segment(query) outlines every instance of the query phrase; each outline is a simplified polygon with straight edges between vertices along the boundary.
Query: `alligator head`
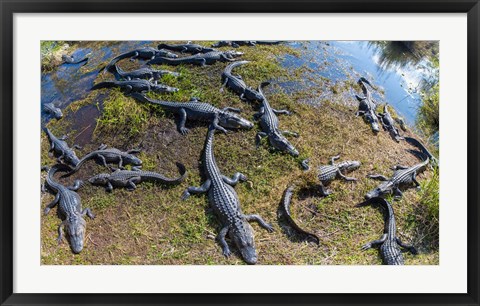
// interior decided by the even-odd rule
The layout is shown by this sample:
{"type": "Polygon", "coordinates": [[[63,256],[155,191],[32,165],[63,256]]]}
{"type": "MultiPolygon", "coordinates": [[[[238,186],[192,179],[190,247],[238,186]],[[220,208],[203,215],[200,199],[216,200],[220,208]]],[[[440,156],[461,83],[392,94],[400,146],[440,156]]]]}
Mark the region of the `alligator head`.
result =
{"type": "Polygon", "coordinates": [[[161,53],[162,51],[161,57],[172,58],[178,58],[178,55],[174,53],[164,50],[160,50],[161,53]]]}
{"type": "Polygon", "coordinates": [[[246,88],[244,92],[246,99],[250,100],[263,101],[264,97],[257,91],[251,88],[246,88]]]}
{"type": "Polygon", "coordinates": [[[369,192],[365,195],[365,199],[368,200],[372,199],[373,198],[380,197],[382,196],[393,192],[393,183],[390,181],[387,181],[383,182],[374,189],[369,192]]]}
{"type": "Polygon", "coordinates": [[[257,260],[257,256],[255,247],[254,242],[254,237],[252,229],[248,222],[242,220],[242,221],[234,225],[230,228],[229,233],[230,238],[234,243],[240,252],[243,259],[249,264],[256,264],[257,260]]]}
{"type": "Polygon", "coordinates": [[[106,186],[109,181],[109,179],[110,175],[106,173],[100,173],[88,179],[89,183],[90,183],[93,185],[106,186]]]}
{"type": "Polygon", "coordinates": [[[133,166],[140,166],[142,165],[142,161],[139,158],[132,154],[128,154],[123,157],[123,159],[125,164],[129,164],[133,166]]]}
{"type": "Polygon", "coordinates": [[[253,128],[254,124],[251,122],[231,112],[224,111],[220,111],[218,117],[219,121],[219,125],[226,128],[240,128],[249,129],[253,128]]]}
{"type": "Polygon", "coordinates": [[[180,90],[177,88],[171,87],[166,85],[158,84],[155,85],[151,87],[153,91],[160,93],[166,93],[164,92],[172,93],[177,92],[180,90]]]}
{"type": "Polygon", "coordinates": [[[67,150],[69,151],[65,151],[63,158],[64,162],[75,167],[77,166],[80,161],[73,150],[67,150]]]}
{"type": "Polygon", "coordinates": [[[226,56],[229,58],[234,58],[242,56],[244,53],[242,52],[231,50],[227,51],[225,51],[224,54],[226,56]]]}
{"type": "Polygon", "coordinates": [[[358,169],[361,165],[362,164],[358,161],[344,161],[338,165],[338,168],[342,171],[344,171],[349,172],[358,169]]]}
{"type": "Polygon", "coordinates": [[[365,113],[365,119],[366,119],[368,123],[370,123],[372,130],[375,134],[379,132],[380,131],[377,117],[373,111],[372,111],[365,113]]]}
{"type": "Polygon", "coordinates": [[[283,152],[286,152],[295,157],[296,157],[300,154],[299,153],[291,143],[287,140],[285,136],[278,132],[274,132],[269,134],[268,137],[271,144],[274,148],[283,152]]]}
{"type": "Polygon", "coordinates": [[[65,229],[69,239],[71,249],[72,249],[73,253],[77,254],[81,252],[83,248],[86,228],[86,221],[80,216],[78,216],[65,224],[65,229]]]}

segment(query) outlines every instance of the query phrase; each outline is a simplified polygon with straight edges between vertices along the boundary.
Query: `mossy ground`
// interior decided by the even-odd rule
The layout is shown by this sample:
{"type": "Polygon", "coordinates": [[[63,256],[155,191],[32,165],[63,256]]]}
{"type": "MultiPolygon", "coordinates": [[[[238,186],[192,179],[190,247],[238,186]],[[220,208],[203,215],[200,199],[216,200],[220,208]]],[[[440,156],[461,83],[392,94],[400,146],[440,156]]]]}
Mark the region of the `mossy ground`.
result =
{"type": "MultiPolygon", "coordinates": [[[[252,223],[260,264],[314,264],[359,265],[382,264],[377,250],[360,251],[362,245],[381,236],[384,224],[381,210],[377,207],[354,207],[363,200],[364,194],[379,183],[365,178],[370,173],[392,174],[388,167],[398,164],[411,165],[419,161],[406,151],[408,144],[395,142],[383,131],[375,136],[361,118],[355,117],[356,103],[345,95],[347,86],[337,85],[331,95],[316,107],[299,101],[316,100],[311,91],[286,92],[274,84],[264,90],[273,108],[292,110],[292,116],[279,115],[281,128],[298,132],[300,137],[290,139],[301,154],[298,158],[272,151],[266,140],[256,149],[255,138],[258,128],[236,131],[228,134],[216,133],[214,150],[219,169],[228,176],[240,171],[248,177],[248,181],[235,186],[244,213],[258,214],[274,226],[275,232],[269,233],[252,223]],[[325,199],[319,196],[315,168],[337,154],[341,154],[341,160],[359,160],[362,164],[360,169],[348,175],[360,179],[356,182],[333,181],[329,187],[335,193],[325,199]],[[297,223],[320,236],[320,246],[301,240],[277,213],[284,189],[292,183],[296,187],[291,209],[297,223]],[[309,156],[312,170],[305,172],[299,166],[299,162],[309,156]]],[[[87,234],[85,249],[78,255],[72,254],[66,241],[58,246],[56,239],[56,229],[61,220],[53,213],[42,217],[42,264],[203,264],[245,264],[236,251],[230,258],[225,258],[215,238],[220,228],[218,220],[209,209],[207,196],[191,196],[186,202],[179,198],[186,187],[201,184],[203,180],[199,163],[207,130],[206,125],[189,121],[190,134],[183,136],[176,129],[177,118],[153,106],[141,104],[117,90],[90,92],[86,99],[72,103],[65,111],[65,119],[49,122],[48,127],[56,134],[68,133],[71,146],[82,131],[75,129],[70,119],[83,108],[96,105],[99,95],[105,95],[96,124],[88,141],[78,153],[80,157],[104,143],[125,150],[140,147],[145,169],[153,170],[172,177],[178,175],[175,162],[184,163],[188,171],[187,179],[178,186],[169,187],[142,182],[134,192],[116,189],[111,193],[87,183],[79,192],[83,207],[90,207],[97,216],[94,220],[87,219],[87,234]]],[[[428,169],[418,176],[423,190],[408,189],[402,200],[394,203],[399,237],[417,246],[420,252],[416,257],[404,252],[406,264],[438,264],[438,173],[428,169]]],[[[220,91],[220,75],[226,64],[219,63],[207,67],[156,67],[182,73],[179,78],[167,77],[161,82],[182,89],[174,94],[151,95],[166,100],[186,101],[192,96],[220,107],[241,107],[243,117],[251,119],[258,105],[243,102],[229,90],[220,91]]],[[[284,54],[300,55],[296,49],[281,45],[238,48],[251,63],[234,70],[253,88],[265,80],[300,82],[305,68],[285,69],[278,62],[284,54]]],[[[67,184],[77,178],[83,179],[108,170],[91,161],[75,175],[61,182],[67,184]]],[[[53,164],[54,160],[47,155],[48,143],[42,134],[42,164],[53,164]]],[[[52,200],[53,195],[42,195],[40,211],[52,200]]],[[[126,69],[139,64],[122,60],[121,65],[126,69]]],[[[99,74],[98,81],[112,76],[99,74]]]]}

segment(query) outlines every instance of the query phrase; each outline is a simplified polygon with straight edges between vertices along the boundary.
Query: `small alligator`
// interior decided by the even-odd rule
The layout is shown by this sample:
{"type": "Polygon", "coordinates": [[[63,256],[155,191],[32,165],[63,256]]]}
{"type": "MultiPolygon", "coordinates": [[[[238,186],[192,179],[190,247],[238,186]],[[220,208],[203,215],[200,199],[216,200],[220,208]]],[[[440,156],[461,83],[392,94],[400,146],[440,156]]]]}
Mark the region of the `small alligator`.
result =
{"type": "MultiPolygon", "coordinates": [[[[57,159],[57,162],[66,164],[70,166],[75,167],[80,161],[73,150],[68,145],[65,141],[66,136],[59,138],[52,134],[50,130],[45,126],[44,131],[47,135],[50,144],[50,148],[49,153],[52,152],[57,159]]],[[[74,144],[74,148],[80,149],[80,147],[74,144]]]]}
{"type": "Polygon", "coordinates": [[[198,44],[192,44],[190,41],[185,44],[165,44],[163,43],[158,45],[158,49],[163,49],[181,52],[182,53],[192,53],[190,54],[205,53],[214,51],[218,51],[215,49],[211,48],[202,46],[198,44]]]}
{"type": "Polygon", "coordinates": [[[123,70],[115,64],[111,68],[110,72],[114,74],[117,80],[122,80],[143,79],[147,79],[151,82],[154,80],[159,80],[165,75],[171,75],[177,77],[179,76],[179,73],[174,72],[166,70],[157,70],[152,68],[146,67],[131,71],[125,71],[123,70]]]}
{"type": "Polygon", "coordinates": [[[264,82],[259,86],[258,91],[262,98],[261,107],[258,113],[254,115],[254,118],[260,121],[260,126],[263,132],[258,132],[256,138],[257,147],[260,143],[262,137],[268,137],[270,144],[276,149],[280,151],[288,153],[295,157],[299,155],[298,151],[294,147],[285,137],[284,135],[292,135],[296,137],[298,136],[297,134],[289,131],[281,131],[278,126],[279,124],[276,114],[285,114],[289,115],[291,113],[286,110],[277,110],[272,108],[268,102],[262,90],[262,88],[270,84],[269,82],[264,82]]]}
{"type": "Polygon", "coordinates": [[[134,92],[138,92],[145,93],[143,92],[153,91],[159,93],[170,93],[179,91],[177,88],[170,87],[166,85],[153,83],[147,80],[137,79],[132,80],[118,81],[107,81],[101,82],[93,86],[90,90],[93,90],[105,88],[120,87],[127,95],[134,92]]]}
{"type": "Polygon", "coordinates": [[[152,47],[144,47],[142,48],[136,49],[129,52],[124,53],[112,59],[105,67],[105,71],[110,71],[112,66],[122,59],[129,58],[132,60],[139,58],[147,60],[151,60],[157,57],[177,58],[177,55],[166,50],[159,50],[152,47]]]}
{"type": "Polygon", "coordinates": [[[404,260],[400,248],[401,247],[409,251],[413,254],[417,254],[417,250],[413,246],[404,244],[396,235],[396,223],[393,209],[391,204],[383,198],[375,197],[364,203],[356,206],[363,206],[369,203],[373,203],[382,205],[386,211],[385,225],[383,234],[380,239],[372,241],[362,246],[361,250],[367,250],[371,248],[380,246],[380,252],[384,265],[404,265],[404,260]]]}
{"type": "Polygon", "coordinates": [[[212,45],[212,47],[217,47],[230,46],[236,48],[237,48],[241,46],[256,46],[257,44],[266,45],[277,45],[282,43],[285,41],[220,41],[212,45]]]}
{"type": "Polygon", "coordinates": [[[416,176],[418,172],[424,169],[429,162],[429,158],[421,152],[412,150],[407,150],[418,157],[424,160],[420,163],[410,167],[399,165],[392,167],[392,169],[394,172],[390,178],[378,174],[374,175],[369,175],[366,177],[382,181],[384,182],[366,194],[365,197],[367,200],[371,199],[375,197],[379,197],[383,196],[387,194],[394,194],[394,199],[397,200],[401,198],[403,194],[399,187],[407,185],[415,184],[418,189],[420,185],[416,179],[416,176]]]}
{"type": "Polygon", "coordinates": [[[73,56],[65,55],[66,54],[62,55],[62,64],[78,64],[83,63],[83,65],[87,64],[89,58],[87,57],[84,58],[80,60],[76,61],[75,60],[73,56]]]}
{"type": "Polygon", "coordinates": [[[363,116],[366,121],[370,124],[373,132],[378,134],[379,130],[378,121],[379,121],[375,112],[376,104],[373,100],[372,96],[366,85],[369,85],[373,89],[375,89],[368,80],[362,77],[358,80],[358,83],[362,89],[364,97],[359,97],[361,96],[355,95],[355,96],[359,102],[359,106],[356,115],[359,116],[363,116]]]}
{"type": "Polygon", "coordinates": [[[291,226],[293,228],[298,232],[306,237],[312,239],[317,245],[321,242],[318,236],[310,232],[306,231],[299,227],[295,221],[293,219],[290,212],[290,207],[291,199],[293,194],[294,186],[289,186],[284,192],[284,194],[282,202],[280,208],[281,206],[281,212],[282,214],[287,220],[291,226]]]}
{"type": "Polygon", "coordinates": [[[236,93],[240,95],[240,99],[244,101],[248,100],[249,101],[262,101],[262,95],[254,89],[247,87],[247,86],[240,75],[232,75],[232,69],[239,66],[250,62],[248,61],[238,61],[228,65],[223,72],[221,77],[222,83],[222,91],[224,86],[228,87],[236,93]]]}
{"type": "Polygon", "coordinates": [[[83,250],[86,227],[86,221],[82,218],[86,215],[92,219],[94,218],[94,215],[89,208],[82,209],[81,204],[81,200],[79,196],[75,191],[78,190],[81,185],[81,180],[76,180],[73,186],[66,187],[52,179],[57,171],[67,171],[70,169],[66,165],[57,164],[48,170],[48,174],[46,178],[46,186],[55,193],[55,198],[52,202],[48,204],[44,210],[45,215],[58,204],[58,211],[62,221],[58,228],[58,236],[57,241],[61,243],[63,236],[63,227],[66,230],[72,251],[77,254],[83,250]]]}
{"type": "Polygon", "coordinates": [[[58,120],[62,118],[63,116],[63,114],[60,108],[54,107],[56,106],[52,103],[44,103],[42,106],[42,110],[47,114],[52,116],[53,117],[58,120]]]}
{"type": "Polygon", "coordinates": [[[159,183],[172,185],[177,184],[183,181],[186,175],[186,170],[183,164],[176,163],[180,173],[180,177],[176,178],[168,178],[158,173],[147,171],[142,171],[138,169],[126,170],[118,169],[111,173],[101,173],[94,176],[87,180],[93,185],[100,186],[105,186],[106,191],[111,192],[116,187],[126,187],[130,191],[136,190],[136,184],[146,181],[159,182],[159,183]]]}
{"type": "Polygon", "coordinates": [[[69,176],[74,173],[78,171],[85,162],[89,160],[94,159],[105,167],[110,168],[107,163],[118,163],[118,167],[121,169],[124,169],[123,165],[132,165],[134,170],[138,170],[142,165],[142,161],[132,153],[139,153],[139,150],[131,150],[124,152],[119,150],[115,148],[109,148],[103,143],[98,149],[89,153],[82,158],[75,168],[71,169],[71,172],[65,176],[69,176]]]}
{"type": "Polygon", "coordinates": [[[394,125],[394,120],[388,110],[387,104],[385,104],[383,113],[384,114],[380,113],[377,114],[384,129],[384,130],[388,131],[392,138],[398,142],[399,142],[404,139],[404,138],[400,136],[398,130],[394,125]]]}
{"type": "Polygon", "coordinates": [[[342,172],[344,171],[349,172],[355,170],[359,168],[361,164],[359,161],[344,161],[338,164],[334,162],[341,157],[338,155],[332,157],[329,165],[323,165],[318,168],[318,178],[320,181],[320,191],[323,196],[327,196],[333,193],[329,190],[327,190],[325,186],[335,179],[339,177],[347,181],[356,181],[356,178],[350,177],[345,176],[342,172]]]}
{"type": "Polygon", "coordinates": [[[419,149],[421,152],[428,156],[428,157],[433,164],[437,166],[439,165],[439,162],[437,158],[426,148],[424,144],[417,140],[417,139],[409,137],[404,137],[405,141],[419,149]]]}
{"type": "Polygon", "coordinates": [[[246,177],[243,174],[236,172],[231,179],[222,175],[216,163],[213,153],[213,144],[214,134],[216,129],[214,125],[210,125],[205,143],[203,157],[203,164],[205,172],[206,180],[200,187],[188,187],[181,197],[184,201],[192,194],[208,193],[208,199],[213,210],[220,220],[222,227],[217,238],[223,250],[223,254],[227,257],[231,255],[231,252],[224,237],[228,234],[233,242],[239,250],[244,260],[249,264],[256,264],[257,258],[252,229],[248,222],[255,221],[269,232],[273,231],[272,225],[267,224],[259,215],[246,215],[242,213],[238,197],[233,187],[240,181],[246,181],[246,177]]]}
{"type": "Polygon", "coordinates": [[[180,115],[180,120],[178,123],[178,130],[183,135],[187,134],[189,130],[185,126],[186,120],[189,119],[202,121],[210,123],[214,125],[216,129],[218,129],[226,133],[225,128],[240,128],[249,129],[253,128],[253,123],[231,112],[240,112],[239,109],[228,107],[221,109],[216,108],[210,104],[201,102],[197,99],[193,98],[188,102],[177,102],[163,101],[151,99],[143,95],[135,93],[131,96],[142,102],[158,105],[169,111],[180,115]]]}
{"type": "Polygon", "coordinates": [[[230,62],[235,61],[235,58],[242,55],[242,52],[232,51],[212,51],[207,53],[201,53],[185,57],[173,59],[164,57],[157,57],[147,62],[147,65],[158,64],[176,65],[185,64],[189,64],[202,66],[209,65],[213,64],[218,61],[225,62],[230,62]]]}
{"type": "Polygon", "coordinates": [[[395,119],[395,120],[399,125],[403,131],[407,131],[407,129],[405,121],[402,117],[398,117],[396,118],[395,119]]]}

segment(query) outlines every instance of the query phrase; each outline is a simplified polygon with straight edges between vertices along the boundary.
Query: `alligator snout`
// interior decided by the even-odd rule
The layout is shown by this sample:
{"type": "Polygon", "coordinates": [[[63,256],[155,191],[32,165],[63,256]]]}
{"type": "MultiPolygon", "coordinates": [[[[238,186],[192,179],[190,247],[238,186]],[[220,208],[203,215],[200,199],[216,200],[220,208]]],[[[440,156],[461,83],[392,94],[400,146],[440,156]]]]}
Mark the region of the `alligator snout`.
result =
{"type": "Polygon", "coordinates": [[[246,248],[241,248],[240,250],[242,257],[245,261],[248,264],[252,264],[250,265],[256,264],[258,259],[256,253],[255,249],[252,247],[244,247],[246,248]]]}

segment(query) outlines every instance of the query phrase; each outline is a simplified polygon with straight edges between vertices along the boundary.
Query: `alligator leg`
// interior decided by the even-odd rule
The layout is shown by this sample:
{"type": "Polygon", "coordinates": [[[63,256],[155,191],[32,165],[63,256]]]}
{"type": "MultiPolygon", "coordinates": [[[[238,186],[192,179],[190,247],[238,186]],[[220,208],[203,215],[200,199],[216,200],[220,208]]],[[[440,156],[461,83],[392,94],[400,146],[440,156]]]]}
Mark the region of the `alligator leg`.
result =
{"type": "Polygon", "coordinates": [[[330,165],[335,165],[335,160],[338,160],[340,157],[340,155],[335,155],[337,156],[333,156],[330,161],[330,165]]]}
{"type": "Polygon", "coordinates": [[[272,107],[272,111],[276,114],[278,115],[280,114],[291,115],[291,112],[287,110],[283,109],[285,110],[281,110],[273,109],[272,107]]]}
{"type": "Polygon", "coordinates": [[[81,187],[82,183],[82,181],[80,180],[75,180],[73,185],[66,188],[70,189],[68,190],[76,191],[81,187]]]}
{"type": "Polygon", "coordinates": [[[141,178],[137,177],[133,178],[132,178],[127,181],[127,190],[129,191],[133,191],[137,188],[135,182],[137,182],[137,183],[141,181],[141,178]]]}
{"type": "Polygon", "coordinates": [[[288,136],[298,137],[299,136],[298,133],[293,132],[286,130],[285,130],[281,132],[283,133],[281,134],[288,136]]]}
{"type": "Polygon", "coordinates": [[[217,240],[218,240],[222,248],[224,257],[225,256],[228,257],[231,255],[231,252],[225,239],[226,236],[229,230],[229,226],[226,226],[222,228],[217,236],[217,240]]]}
{"type": "Polygon", "coordinates": [[[125,86],[125,94],[127,95],[131,93],[133,89],[134,88],[130,85],[126,85],[128,86],[125,86]]]}
{"type": "Polygon", "coordinates": [[[416,248],[412,245],[408,245],[403,243],[400,239],[401,238],[395,237],[396,241],[399,246],[407,250],[411,253],[415,255],[419,253],[417,251],[416,248]]]}
{"type": "Polygon", "coordinates": [[[372,241],[366,244],[361,247],[361,250],[367,250],[371,248],[375,247],[383,243],[384,243],[387,238],[388,235],[387,234],[383,234],[380,239],[372,241]]]}
{"type": "Polygon", "coordinates": [[[408,169],[408,167],[406,166],[401,165],[397,165],[390,168],[390,169],[394,171],[397,170],[401,170],[408,169]]]}
{"type": "Polygon", "coordinates": [[[178,124],[178,128],[179,132],[183,135],[186,135],[189,131],[186,127],[185,129],[185,125],[187,118],[187,114],[185,110],[186,109],[180,108],[179,112],[180,116],[180,120],[178,124]]]}
{"type": "Polygon", "coordinates": [[[57,243],[58,241],[59,245],[62,241],[63,237],[63,228],[67,221],[68,220],[63,220],[65,221],[62,221],[58,227],[57,231],[58,231],[57,243]]]}
{"type": "Polygon", "coordinates": [[[388,181],[389,179],[383,175],[377,174],[375,175],[367,175],[367,179],[368,178],[376,180],[384,181],[388,181]]]}
{"type": "Polygon", "coordinates": [[[221,110],[225,111],[228,111],[240,113],[242,112],[242,110],[238,108],[228,107],[226,107],[221,110]]]}
{"type": "Polygon", "coordinates": [[[415,171],[412,175],[412,181],[416,186],[419,190],[420,189],[420,185],[418,181],[416,179],[416,173],[415,171]]]}
{"type": "Polygon", "coordinates": [[[260,226],[270,232],[273,232],[274,230],[272,226],[264,221],[259,215],[253,214],[251,215],[244,215],[245,220],[249,222],[253,221],[257,222],[260,226]]]}
{"type": "Polygon", "coordinates": [[[99,154],[95,157],[99,159],[100,163],[104,166],[108,168],[110,168],[107,163],[105,157],[102,155],[99,154]]]}
{"type": "Polygon", "coordinates": [[[256,136],[256,143],[257,149],[260,144],[261,140],[261,138],[262,138],[267,136],[268,135],[264,132],[258,132],[256,136]]]}
{"type": "Polygon", "coordinates": [[[108,146],[107,145],[102,143],[97,149],[98,150],[103,150],[107,148],[108,146]]]}
{"type": "Polygon", "coordinates": [[[199,187],[197,187],[191,186],[186,189],[182,195],[181,199],[184,200],[186,200],[191,194],[195,194],[206,193],[209,189],[211,184],[211,180],[207,180],[199,187]]]}
{"type": "Polygon", "coordinates": [[[364,116],[365,115],[365,111],[357,111],[355,115],[358,117],[359,116],[364,116]]]}
{"type": "Polygon", "coordinates": [[[83,209],[81,213],[83,217],[84,216],[86,215],[90,218],[93,219],[95,218],[95,214],[93,214],[90,208],[87,208],[83,209]]]}
{"type": "Polygon", "coordinates": [[[222,175],[222,178],[224,182],[232,186],[234,186],[240,181],[246,181],[247,179],[245,175],[239,172],[237,172],[231,177],[233,178],[229,178],[227,177],[222,175]]]}
{"type": "Polygon", "coordinates": [[[118,165],[119,169],[125,169],[123,166],[123,159],[120,155],[118,158],[119,160],[118,165]]]}
{"type": "Polygon", "coordinates": [[[254,114],[253,118],[255,119],[253,120],[258,120],[259,117],[263,116],[265,112],[264,107],[262,107],[260,108],[258,113],[254,114]]]}
{"type": "Polygon", "coordinates": [[[74,147],[73,148],[80,150],[82,149],[82,147],[76,144],[72,146],[74,147]]]}
{"type": "Polygon", "coordinates": [[[401,190],[397,187],[394,191],[394,200],[400,200],[402,198],[403,194],[401,190]]]}
{"type": "Polygon", "coordinates": [[[130,58],[130,62],[131,60],[132,62],[136,60],[138,58],[139,54],[138,52],[133,53],[135,54],[130,58]]]}
{"type": "Polygon", "coordinates": [[[353,177],[348,177],[342,174],[340,170],[337,171],[339,172],[337,172],[339,176],[343,179],[347,181],[357,181],[357,179],[353,177]]]}
{"type": "Polygon", "coordinates": [[[215,114],[215,117],[212,123],[213,127],[218,130],[222,131],[223,133],[227,134],[227,130],[219,125],[218,123],[219,121],[218,114],[215,114]]]}
{"type": "Polygon", "coordinates": [[[105,188],[107,192],[112,192],[113,190],[113,186],[109,181],[108,183],[107,181],[106,186],[105,188]]]}
{"type": "Polygon", "coordinates": [[[55,196],[54,200],[48,204],[44,210],[44,214],[47,215],[52,208],[56,206],[59,201],[60,197],[61,196],[57,193],[55,196]]]}
{"type": "Polygon", "coordinates": [[[242,93],[239,97],[242,101],[247,102],[248,101],[245,97],[245,93],[242,93]]]}
{"type": "Polygon", "coordinates": [[[324,183],[320,183],[319,188],[320,194],[325,197],[330,195],[331,193],[332,195],[332,191],[327,189],[323,184],[324,183]]]}
{"type": "Polygon", "coordinates": [[[223,92],[224,90],[224,88],[227,84],[229,79],[227,78],[229,77],[226,77],[224,82],[222,84],[220,90],[220,92],[223,92]]]}

